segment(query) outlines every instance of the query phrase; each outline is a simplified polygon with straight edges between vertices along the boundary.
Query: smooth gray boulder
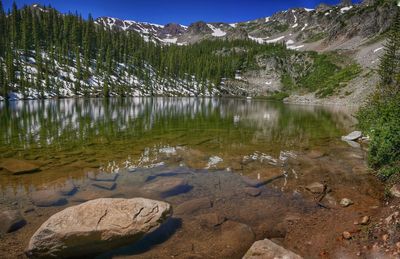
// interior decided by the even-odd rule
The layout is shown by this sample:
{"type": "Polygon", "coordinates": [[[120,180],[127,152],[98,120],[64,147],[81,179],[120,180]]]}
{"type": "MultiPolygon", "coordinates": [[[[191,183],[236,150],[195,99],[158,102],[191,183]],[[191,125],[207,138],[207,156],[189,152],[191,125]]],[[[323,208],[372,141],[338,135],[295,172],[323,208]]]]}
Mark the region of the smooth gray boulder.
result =
{"type": "Polygon", "coordinates": [[[360,131],[355,131],[351,133],[346,136],[342,136],[342,140],[347,141],[355,141],[361,138],[362,136],[362,132],[360,131]]]}
{"type": "Polygon", "coordinates": [[[268,239],[264,239],[266,240],[261,240],[254,243],[244,256],[243,259],[254,259],[258,258],[260,259],[273,258],[296,259],[302,259],[302,257],[296,254],[291,251],[284,248],[276,244],[270,240],[268,239]]]}
{"type": "Polygon", "coordinates": [[[70,207],[50,217],[36,232],[32,237],[27,248],[26,255],[31,258],[65,258],[78,257],[82,258],[102,253],[121,246],[133,243],[160,226],[172,213],[172,208],[168,203],[141,198],[127,199],[113,199],[103,198],[84,203],[76,206],[70,207]]]}

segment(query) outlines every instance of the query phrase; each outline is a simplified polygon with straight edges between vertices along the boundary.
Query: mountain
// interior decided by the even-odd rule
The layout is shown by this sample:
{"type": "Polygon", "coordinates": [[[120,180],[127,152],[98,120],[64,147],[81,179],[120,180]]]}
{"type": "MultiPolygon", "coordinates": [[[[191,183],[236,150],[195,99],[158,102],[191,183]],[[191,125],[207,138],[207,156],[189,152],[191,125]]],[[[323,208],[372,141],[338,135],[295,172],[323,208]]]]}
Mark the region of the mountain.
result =
{"type": "Polygon", "coordinates": [[[120,20],[115,18],[103,17],[97,19],[96,23],[109,28],[127,31],[136,31],[147,40],[169,44],[173,43],[181,45],[191,44],[208,39],[250,39],[262,43],[270,43],[283,42],[287,44],[289,48],[305,50],[331,50],[345,47],[350,48],[358,47],[367,40],[386,31],[389,27],[396,12],[396,8],[393,8],[393,4],[384,4],[378,0],[367,0],[360,4],[351,5],[351,1],[344,1],[338,6],[319,5],[315,9],[297,8],[279,12],[271,16],[250,21],[233,23],[208,23],[201,21],[190,24],[188,27],[177,24],[158,25],[154,24],[120,20]],[[357,37],[358,41],[352,40],[357,37]]]}
{"type": "Polygon", "coordinates": [[[398,10],[394,1],[376,0],[367,0],[360,4],[352,5],[345,1],[337,6],[320,5],[314,9],[296,8],[251,21],[234,23],[209,23],[201,21],[186,26],[173,23],[164,25],[124,20],[108,17],[84,20],[78,15],[60,13],[56,10],[38,5],[29,6],[18,10],[14,6],[11,13],[6,14],[0,10],[0,28],[3,36],[0,41],[0,99],[26,99],[79,96],[85,95],[90,96],[148,96],[153,95],[182,96],[213,96],[217,95],[266,96],[280,99],[289,96],[288,100],[295,102],[350,103],[363,101],[373,90],[377,80],[376,70],[379,57],[382,53],[385,34],[389,28],[398,10]]]}

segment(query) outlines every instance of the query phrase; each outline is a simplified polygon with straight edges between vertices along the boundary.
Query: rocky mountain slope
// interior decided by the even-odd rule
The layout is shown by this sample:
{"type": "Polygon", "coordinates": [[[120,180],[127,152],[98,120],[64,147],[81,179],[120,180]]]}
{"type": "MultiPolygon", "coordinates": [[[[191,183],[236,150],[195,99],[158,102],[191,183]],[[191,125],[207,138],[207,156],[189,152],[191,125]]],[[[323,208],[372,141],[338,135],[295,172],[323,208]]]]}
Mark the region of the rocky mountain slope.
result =
{"type": "MultiPolygon", "coordinates": [[[[48,80],[40,80],[37,71],[37,56],[34,51],[27,55],[18,54],[19,58],[15,62],[20,65],[28,76],[27,81],[36,82],[42,92],[25,87],[21,92],[17,84],[12,87],[17,90],[8,99],[34,98],[60,96],[65,97],[88,94],[98,96],[103,95],[105,77],[117,87],[111,87],[110,95],[133,95],[137,96],[164,95],[211,96],[216,95],[269,96],[273,95],[288,96],[287,100],[292,102],[333,103],[352,104],[361,102],[373,91],[377,81],[376,69],[379,63],[379,57],[383,52],[384,37],[399,9],[394,0],[365,0],[360,4],[351,5],[351,1],[343,1],[341,5],[331,6],[322,4],[313,9],[297,8],[279,12],[269,17],[265,17],[251,21],[234,23],[208,23],[200,21],[186,26],[172,23],[164,25],[132,21],[126,21],[109,17],[100,17],[93,22],[97,25],[112,31],[127,32],[134,32],[141,36],[144,41],[157,45],[176,46],[189,46],[209,40],[247,40],[261,44],[280,44],[285,46],[289,51],[282,55],[260,54],[256,59],[256,66],[250,66],[244,61],[234,77],[224,78],[217,85],[186,74],[183,78],[167,76],[161,70],[163,66],[155,67],[148,63],[139,68],[129,64],[117,63],[110,76],[106,77],[102,74],[96,74],[96,60],[91,60],[92,68],[87,69],[88,80],[76,80],[78,63],[86,62],[82,59],[77,63],[76,57],[65,64],[50,61],[50,57],[45,52],[39,59],[53,63],[55,71],[49,70],[48,80]],[[77,83],[83,87],[83,91],[73,91],[77,83]],[[322,56],[315,55],[309,51],[318,51],[322,56]],[[327,70],[332,69],[335,73],[326,73],[323,69],[327,70]],[[50,89],[43,94],[43,88],[50,89]],[[315,79],[317,75],[322,78],[315,79]]],[[[234,47],[230,49],[224,48],[214,52],[216,62],[222,56],[250,52],[249,48],[234,47]]],[[[38,13],[48,13],[49,9],[34,4],[31,8],[38,13]]],[[[17,78],[22,74],[17,72],[17,78]]]]}
{"type": "Polygon", "coordinates": [[[385,4],[378,0],[366,0],[360,4],[330,6],[323,4],[319,5],[315,9],[297,8],[279,12],[269,17],[265,17],[255,20],[230,24],[224,23],[208,23],[199,21],[186,26],[172,23],[164,25],[122,20],[116,18],[104,17],[97,18],[96,23],[113,29],[118,29],[126,31],[136,31],[146,39],[167,44],[176,44],[183,45],[196,43],[202,40],[215,38],[226,39],[250,39],[262,43],[274,43],[281,42],[286,44],[288,48],[300,50],[314,50],[335,49],[339,48],[347,43],[353,46],[361,46],[363,40],[376,36],[386,31],[390,25],[396,11],[393,4],[389,1],[385,4]],[[358,38],[357,42],[350,43],[354,38],[358,38]]]}
{"type": "MultiPolygon", "coordinates": [[[[336,7],[322,4],[313,9],[297,8],[279,12],[269,17],[265,17],[251,21],[228,24],[224,23],[208,23],[200,21],[191,24],[187,27],[182,25],[176,24],[159,25],[120,20],[113,18],[102,17],[96,20],[97,23],[110,28],[137,32],[142,35],[145,39],[163,44],[187,45],[210,39],[249,39],[262,44],[281,43],[286,45],[288,49],[303,51],[332,52],[349,57],[361,66],[362,70],[359,76],[348,82],[330,97],[321,99],[316,97],[314,93],[292,92],[288,101],[295,102],[332,103],[361,103],[372,92],[377,81],[376,69],[379,63],[379,58],[382,53],[384,40],[383,34],[388,31],[398,9],[395,1],[365,0],[361,3],[352,5],[350,1],[344,1],[336,7]]],[[[277,60],[272,58],[268,60],[259,60],[262,68],[237,75],[236,80],[229,80],[225,82],[231,89],[239,86],[251,95],[267,95],[272,92],[283,91],[282,76],[282,65],[277,67],[277,60]]],[[[304,64],[305,60],[296,63],[304,64]]],[[[293,67],[296,62],[292,62],[293,67]]]]}

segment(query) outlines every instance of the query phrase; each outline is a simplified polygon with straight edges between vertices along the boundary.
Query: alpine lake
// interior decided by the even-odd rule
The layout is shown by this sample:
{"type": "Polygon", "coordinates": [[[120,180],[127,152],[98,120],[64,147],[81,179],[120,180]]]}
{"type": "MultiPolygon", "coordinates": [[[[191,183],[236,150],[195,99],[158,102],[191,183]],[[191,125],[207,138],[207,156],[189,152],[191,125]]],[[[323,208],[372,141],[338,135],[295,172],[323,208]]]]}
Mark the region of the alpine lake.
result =
{"type": "MultiPolygon", "coordinates": [[[[161,228],[134,244],[100,255],[99,258],[242,258],[254,241],[266,238],[273,239],[294,251],[309,258],[316,258],[325,249],[333,256],[339,246],[337,238],[342,233],[346,220],[353,224],[353,219],[378,207],[381,201],[382,188],[368,171],[366,160],[366,146],[342,141],[341,137],[353,130],[356,123],[351,109],[345,107],[300,105],[286,104],[258,99],[220,98],[137,97],[133,98],[38,100],[11,102],[0,102],[0,210],[20,210],[27,224],[16,232],[5,234],[0,237],[0,258],[24,257],[24,251],[33,233],[52,215],[70,206],[102,197],[125,198],[142,197],[166,201],[172,205],[175,214],[161,228]],[[150,187],[158,180],[179,183],[168,191],[150,187]],[[345,210],[338,204],[344,198],[350,198],[355,204],[345,210]],[[316,182],[325,186],[322,196],[313,191],[316,182]]],[[[344,247],[339,253],[346,253],[344,247]]]]}

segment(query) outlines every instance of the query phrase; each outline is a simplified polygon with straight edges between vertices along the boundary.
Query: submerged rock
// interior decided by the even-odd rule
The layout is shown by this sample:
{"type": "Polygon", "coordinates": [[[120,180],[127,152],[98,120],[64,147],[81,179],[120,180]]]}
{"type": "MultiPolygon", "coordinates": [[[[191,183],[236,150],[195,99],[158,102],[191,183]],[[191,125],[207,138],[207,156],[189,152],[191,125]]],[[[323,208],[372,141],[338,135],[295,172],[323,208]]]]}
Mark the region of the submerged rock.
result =
{"type": "Polygon", "coordinates": [[[201,198],[187,201],[183,203],[176,207],[175,212],[175,213],[179,215],[184,214],[190,214],[202,209],[207,209],[212,207],[212,201],[207,197],[203,198],[201,198]]]}
{"type": "Polygon", "coordinates": [[[96,182],[92,184],[95,187],[102,189],[108,190],[110,191],[115,189],[117,185],[115,182],[111,182],[101,181],[100,182],[96,182]]]}
{"type": "Polygon", "coordinates": [[[239,222],[228,220],[221,225],[221,230],[220,234],[215,242],[216,247],[218,247],[221,251],[220,258],[232,258],[234,254],[235,254],[239,251],[245,252],[250,245],[255,241],[255,235],[251,227],[245,224],[239,222]]]}
{"type": "Polygon", "coordinates": [[[60,257],[64,258],[92,256],[127,244],[131,244],[143,237],[147,233],[151,232],[160,226],[171,215],[172,211],[171,207],[168,203],[140,198],[132,199],[99,199],[87,202],[76,206],[70,207],[50,217],[36,232],[32,237],[29,243],[26,253],[30,258],[44,257],[49,258],[55,258],[60,257]]]}
{"type": "Polygon", "coordinates": [[[296,259],[301,259],[302,257],[289,250],[286,249],[276,244],[270,240],[268,239],[264,239],[266,240],[261,240],[254,243],[248,251],[243,258],[244,259],[253,259],[258,258],[262,259],[267,258],[275,258],[296,259]]]}
{"type": "Polygon", "coordinates": [[[116,173],[112,174],[107,173],[103,172],[103,173],[96,174],[92,172],[88,174],[88,178],[95,181],[113,182],[115,182],[119,176],[120,175],[116,173]]]}
{"type": "Polygon", "coordinates": [[[181,193],[186,192],[190,187],[185,179],[172,177],[163,177],[149,183],[144,186],[143,189],[146,192],[159,193],[163,196],[172,196],[181,193]]]}
{"type": "Polygon", "coordinates": [[[68,202],[67,201],[60,192],[52,190],[42,190],[34,192],[31,195],[31,199],[34,205],[35,205],[39,207],[44,207],[59,206],[64,205],[68,202]]]}
{"type": "Polygon", "coordinates": [[[26,225],[26,222],[19,211],[15,210],[6,210],[8,211],[4,211],[0,212],[0,234],[8,233],[13,232],[21,228],[26,225]]]}
{"type": "Polygon", "coordinates": [[[247,185],[251,187],[258,187],[263,185],[263,182],[259,180],[253,179],[250,178],[246,176],[242,176],[241,178],[243,182],[247,185]]]}
{"type": "Polygon", "coordinates": [[[40,170],[39,166],[30,162],[22,160],[14,159],[10,158],[3,161],[0,166],[1,167],[5,169],[11,173],[15,175],[32,173],[40,171],[40,170]]]}
{"type": "Polygon", "coordinates": [[[325,189],[325,185],[321,183],[317,182],[310,184],[307,186],[306,187],[307,190],[314,194],[319,194],[323,193],[325,189]]]}
{"type": "Polygon", "coordinates": [[[261,194],[261,190],[257,188],[251,187],[247,187],[243,189],[246,194],[250,196],[255,197],[259,196],[261,194]]]}
{"type": "Polygon", "coordinates": [[[347,141],[355,141],[361,138],[362,136],[362,132],[360,131],[355,131],[346,136],[342,136],[342,140],[347,141]]]}
{"type": "Polygon", "coordinates": [[[78,190],[74,183],[70,180],[66,181],[61,180],[57,180],[43,185],[39,187],[39,190],[53,190],[58,192],[62,195],[67,196],[73,195],[78,190]]]}
{"type": "Polygon", "coordinates": [[[350,240],[352,237],[351,233],[347,231],[346,231],[342,233],[342,237],[347,240],[350,240]]]}
{"type": "Polygon", "coordinates": [[[365,216],[363,217],[362,218],[360,223],[361,225],[365,225],[369,224],[370,220],[370,217],[369,216],[365,216]]]}
{"type": "Polygon", "coordinates": [[[202,226],[211,227],[216,227],[222,224],[227,220],[226,217],[222,216],[217,213],[210,213],[206,214],[203,214],[198,216],[197,218],[200,222],[201,227],[202,226]]]}
{"type": "Polygon", "coordinates": [[[341,206],[343,207],[347,207],[355,203],[351,200],[347,198],[343,198],[340,203],[341,206]]]}

